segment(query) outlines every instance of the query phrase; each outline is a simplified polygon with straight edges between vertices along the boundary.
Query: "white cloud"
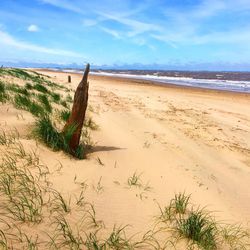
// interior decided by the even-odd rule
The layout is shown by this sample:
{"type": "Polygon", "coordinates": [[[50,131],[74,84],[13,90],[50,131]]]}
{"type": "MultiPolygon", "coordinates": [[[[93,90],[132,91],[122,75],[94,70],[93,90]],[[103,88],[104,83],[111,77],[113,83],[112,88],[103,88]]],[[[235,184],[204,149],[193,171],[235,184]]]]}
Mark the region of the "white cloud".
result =
{"type": "Polygon", "coordinates": [[[28,26],[27,30],[30,32],[38,32],[39,30],[38,26],[34,24],[32,24],[28,26]]]}
{"type": "Polygon", "coordinates": [[[10,47],[27,51],[31,51],[40,53],[44,53],[48,54],[53,55],[67,56],[77,58],[81,58],[82,56],[75,52],[64,50],[49,48],[33,44],[22,41],[19,41],[7,33],[0,30],[0,44],[6,45],[10,47]]]}
{"type": "Polygon", "coordinates": [[[115,38],[117,39],[121,39],[122,38],[120,34],[115,30],[103,27],[100,27],[102,31],[103,31],[108,34],[109,34],[115,38]]]}

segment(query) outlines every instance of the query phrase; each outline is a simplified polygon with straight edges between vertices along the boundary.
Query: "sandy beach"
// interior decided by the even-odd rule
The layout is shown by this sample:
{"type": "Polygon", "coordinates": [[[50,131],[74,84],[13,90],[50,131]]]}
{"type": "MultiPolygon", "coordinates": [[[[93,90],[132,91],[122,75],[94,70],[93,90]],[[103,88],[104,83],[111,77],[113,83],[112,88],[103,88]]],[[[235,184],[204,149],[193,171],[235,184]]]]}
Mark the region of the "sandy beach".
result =
{"type": "MultiPolygon", "coordinates": [[[[145,232],[151,228],[154,222],[154,218],[159,212],[159,206],[167,205],[176,193],[183,192],[191,195],[191,203],[211,211],[219,221],[230,223],[240,223],[248,228],[250,220],[250,193],[249,189],[250,173],[250,95],[246,94],[169,86],[159,86],[134,80],[89,75],[89,108],[91,116],[98,127],[97,131],[92,131],[90,136],[93,146],[86,160],[76,160],[69,157],[62,152],[55,152],[43,145],[39,145],[39,153],[41,161],[47,165],[52,174],[49,178],[52,187],[60,192],[66,197],[73,197],[82,190],[81,183],[86,185],[85,195],[87,200],[95,206],[97,218],[104,221],[107,231],[115,225],[132,225],[128,228],[130,233],[145,232]],[[138,174],[142,187],[129,187],[128,180],[134,173],[138,174]]],[[[2,128],[15,127],[21,134],[22,142],[26,148],[31,148],[36,145],[35,141],[26,139],[30,127],[34,123],[34,119],[28,112],[17,110],[7,103],[0,107],[0,123],[2,128]]],[[[72,84],[67,83],[67,77],[70,73],[63,73],[44,70],[36,70],[36,72],[50,76],[53,81],[75,90],[82,76],[78,74],[70,74],[72,78],[72,84]]],[[[72,214],[71,220],[77,220],[72,214]]]]}
{"type": "MultiPolygon", "coordinates": [[[[92,133],[91,137],[94,143],[93,153],[89,154],[87,161],[73,163],[67,159],[61,160],[65,168],[65,173],[59,178],[55,178],[55,185],[67,192],[74,192],[72,184],[75,175],[81,180],[86,180],[90,183],[96,183],[101,178],[104,189],[103,193],[99,195],[88,194],[97,206],[97,213],[111,225],[116,224],[132,224],[137,231],[144,230],[158,209],[156,202],[163,204],[168,202],[175,193],[184,191],[192,196],[192,202],[215,212],[221,220],[230,220],[234,222],[248,223],[250,219],[250,194],[249,190],[250,176],[250,95],[244,94],[167,86],[156,86],[131,80],[106,77],[90,76],[90,91],[89,104],[94,110],[93,118],[99,127],[97,132],[92,133]],[[152,187],[152,191],[146,192],[124,188],[128,178],[135,172],[142,173],[141,178],[152,187]],[[98,158],[102,161],[103,166],[98,163],[98,158]]],[[[53,80],[66,84],[68,74],[43,71],[38,71],[54,78],[53,80]]],[[[72,88],[75,89],[82,75],[72,74],[72,88]]],[[[50,160],[55,162],[59,159],[55,156],[50,160]]]]}

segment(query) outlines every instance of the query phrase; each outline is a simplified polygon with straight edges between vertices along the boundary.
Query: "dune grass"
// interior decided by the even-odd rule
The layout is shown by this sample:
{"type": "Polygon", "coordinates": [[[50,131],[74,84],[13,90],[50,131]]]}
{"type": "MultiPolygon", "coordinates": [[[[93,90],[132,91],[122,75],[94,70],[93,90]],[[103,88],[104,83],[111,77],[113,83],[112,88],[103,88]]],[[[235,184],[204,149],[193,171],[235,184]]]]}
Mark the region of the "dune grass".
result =
{"type": "Polygon", "coordinates": [[[38,92],[47,93],[49,92],[48,88],[43,85],[39,83],[36,83],[33,87],[33,89],[37,90],[38,92]]]}
{"type": "Polygon", "coordinates": [[[176,194],[174,198],[170,202],[168,206],[160,207],[160,215],[157,220],[161,224],[160,228],[165,228],[165,230],[172,232],[172,239],[176,248],[179,244],[179,243],[184,241],[187,246],[187,249],[201,249],[205,250],[228,249],[232,250],[235,249],[247,249],[250,245],[250,235],[248,231],[239,226],[227,224],[222,224],[217,221],[211,212],[191,204],[190,201],[191,195],[186,195],[185,192],[176,194]]]}
{"type": "MultiPolygon", "coordinates": [[[[68,153],[70,152],[69,145],[69,141],[75,129],[74,126],[61,134],[57,129],[49,114],[57,113],[58,111],[53,109],[52,103],[55,103],[60,106],[59,112],[59,116],[62,121],[66,122],[70,115],[69,106],[72,102],[72,97],[68,94],[64,99],[60,94],[55,91],[55,89],[68,89],[52,82],[40,74],[19,69],[1,68],[0,75],[8,75],[27,81],[24,87],[13,83],[5,85],[1,80],[0,85],[0,102],[10,101],[15,107],[29,112],[37,118],[33,134],[54,150],[62,150],[68,153]]],[[[83,141],[79,146],[74,154],[76,158],[83,159],[86,157],[86,149],[90,143],[89,133],[84,129],[82,136],[83,136],[83,141]]],[[[91,118],[85,121],[85,128],[95,129],[98,127],[91,118]]]]}
{"type": "MultiPolygon", "coordinates": [[[[128,226],[118,226],[114,225],[112,230],[107,232],[104,222],[98,217],[94,205],[87,200],[82,189],[74,204],[70,196],[66,199],[64,194],[48,186],[47,181],[48,172],[46,167],[42,168],[40,164],[38,155],[33,152],[27,152],[22,144],[16,131],[5,132],[1,131],[0,136],[1,145],[6,147],[5,153],[0,160],[0,192],[1,196],[0,215],[0,246],[4,249],[67,249],[111,249],[122,250],[145,249],[149,250],[162,249],[183,249],[184,245],[188,249],[202,249],[206,250],[219,249],[242,249],[247,250],[249,246],[249,233],[239,226],[229,225],[222,225],[215,220],[211,214],[203,209],[196,208],[190,202],[191,196],[184,193],[178,193],[161,212],[156,225],[145,233],[137,234],[127,237],[128,226]],[[27,225],[36,225],[36,232],[27,229],[27,225]],[[168,219],[164,211],[169,211],[168,206],[172,214],[168,219]],[[48,225],[45,231],[44,225],[48,225]],[[36,169],[40,171],[30,171],[36,169]],[[71,214],[75,220],[71,219],[71,214]]],[[[103,188],[99,178],[99,188],[103,188]]],[[[136,177],[134,183],[138,182],[136,177]]]]}
{"type": "Polygon", "coordinates": [[[218,232],[217,226],[216,224],[210,216],[205,212],[201,210],[196,210],[198,211],[193,211],[186,217],[188,218],[183,218],[177,219],[177,229],[181,237],[184,237],[191,240],[192,241],[202,248],[208,250],[217,248],[217,241],[216,236],[218,232]]]}
{"type": "Polygon", "coordinates": [[[186,192],[182,193],[175,194],[175,198],[171,200],[171,204],[170,206],[174,211],[175,213],[184,214],[186,213],[188,205],[189,205],[190,195],[186,195],[185,193],[186,192]]]}
{"type": "Polygon", "coordinates": [[[30,95],[29,89],[28,91],[25,87],[18,86],[20,85],[16,85],[12,84],[14,85],[9,85],[9,90],[10,90],[18,94],[19,94],[29,97],[30,95]]]}
{"type": "MultiPolygon", "coordinates": [[[[70,151],[69,142],[76,128],[76,126],[74,126],[70,127],[67,131],[61,132],[58,131],[52,121],[50,117],[47,115],[48,116],[43,116],[37,119],[33,130],[33,135],[37,138],[55,151],[62,150],[67,153],[71,153],[70,151]]],[[[74,156],[79,159],[84,159],[86,156],[86,149],[87,145],[85,146],[84,144],[80,144],[78,147],[76,152],[74,152],[74,156]]]]}
{"type": "Polygon", "coordinates": [[[9,98],[9,97],[6,91],[6,87],[4,82],[0,81],[0,101],[1,103],[5,103],[9,98]]]}
{"type": "MultiPolygon", "coordinates": [[[[43,199],[42,191],[38,183],[38,179],[26,168],[24,162],[27,153],[20,153],[20,149],[13,147],[12,146],[11,151],[7,151],[2,160],[0,167],[0,193],[4,198],[1,205],[6,211],[9,214],[8,217],[16,221],[27,222],[39,223],[42,219],[42,215],[43,199]]],[[[11,144],[5,144],[9,146],[11,144]]]]}
{"type": "Polygon", "coordinates": [[[5,93],[5,85],[1,80],[0,83],[0,93],[5,93]]]}
{"type": "MultiPolygon", "coordinates": [[[[126,183],[129,188],[135,187],[140,189],[144,191],[152,191],[152,187],[149,184],[149,182],[145,183],[142,180],[142,173],[138,174],[137,172],[134,172],[132,176],[131,176],[127,179],[127,183],[126,183]]],[[[144,193],[142,193],[138,196],[142,199],[142,194],[144,193]]]]}
{"type": "Polygon", "coordinates": [[[80,194],[77,207],[73,207],[70,196],[68,200],[58,191],[48,187],[43,171],[30,171],[29,169],[38,168],[42,167],[33,160],[34,165],[29,165],[24,164],[24,160],[28,160],[30,153],[26,151],[19,140],[18,135],[8,133],[2,134],[3,143],[6,147],[6,155],[1,159],[0,166],[0,192],[1,196],[0,215],[0,246],[4,249],[67,249],[137,249],[141,241],[138,242],[126,237],[125,231],[125,227],[118,227],[114,226],[113,230],[104,238],[100,232],[105,229],[104,223],[98,218],[94,206],[85,200],[83,191],[80,194]],[[73,222],[68,215],[72,213],[78,218],[77,222],[73,222]],[[33,230],[28,229],[32,226],[33,230]],[[40,224],[42,229],[38,228],[40,224]],[[35,229],[32,225],[36,225],[35,229]],[[45,227],[43,225],[50,225],[45,227]]]}
{"type": "Polygon", "coordinates": [[[63,109],[62,111],[61,109],[59,116],[61,120],[65,122],[68,121],[68,120],[70,116],[71,112],[68,110],[63,109]]]}
{"type": "Polygon", "coordinates": [[[52,111],[52,107],[47,96],[48,95],[42,94],[38,94],[37,97],[39,101],[43,106],[45,109],[47,113],[51,113],[52,111]]]}
{"type": "Polygon", "coordinates": [[[70,198],[68,201],[62,196],[62,194],[55,190],[51,190],[51,192],[53,195],[53,197],[51,201],[52,207],[52,211],[58,212],[61,211],[65,213],[69,213],[71,210],[70,206],[71,200],[70,198]]]}
{"type": "Polygon", "coordinates": [[[25,89],[30,90],[34,89],[33,88],[32,84],[28,83],[25,84],[25,89]]]}
{"type": "Polygon", "coordinates": [[[127,183],[129,187],[135,186],[137,187],[141,187],[142,183],[141,182],[141,175],[143,174],[138,174],[135,172],[134,171],[133,175],[128,178],[127,183]]]}
{"type": "Polygon", "coordinates": [[[60,134],[56,129],[51,120],[49,117],[50,116],[44,116],[42,117],[36,121],[33,132],[34,136],[44,142],[47,145],[54,150],[59,150],[62,146],[62,138],[60,134]]]}
{"type": "Polygon", "coordinates": [[[32,114],[37,117],[42,116],[45,114],[45,110],[44,107],[39,104],[35,101],[34,101],[29,97],[23,95],[17,94],[14,98],[14,106],[19,109],[22,109],[28,111],[32,114]]]}
{"type": "Polygon", "coordinates": [[[50,93],[51,97],[52,97],[52,101],[56,103],[59,103],[61,99],[61,98],[60,94],[56,93],[50,93]]]}
{"type": "Polygon", "coordinates": [[[44,84],[50,87],[58,88],[59,89],[63,89],[67,90],[67,88],[51,81],[48,78],[48,76],[45,76],[36,72],[29,70],[29,71],[27,70],[15,68],[0,68],[0,75],[7,75],[23,80],[28,81],[39,84],[44,84]]]}

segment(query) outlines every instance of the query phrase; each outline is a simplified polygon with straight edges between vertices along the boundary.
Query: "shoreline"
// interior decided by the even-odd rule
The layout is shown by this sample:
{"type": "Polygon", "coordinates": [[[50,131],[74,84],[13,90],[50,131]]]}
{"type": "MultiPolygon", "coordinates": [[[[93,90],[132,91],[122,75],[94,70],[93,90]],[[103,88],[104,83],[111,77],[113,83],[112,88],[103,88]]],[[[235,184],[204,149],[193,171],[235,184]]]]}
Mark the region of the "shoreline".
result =
{"type": "MultiPolygon", "coordinates": [[[[145,79],[130,78],[118,76],[96,75],[92,75],[90,71],[89,79],[98,80],[102,80],[107,81],[105,80],[133,85],[149,86],[153,87],[154,86],[158,88],[161,87],[161,88],[172,89],[177,89],[181,91],[201,93],[211,93],[220,94],[220,93],[228,95],[237,95],[241,96],[250,97],[250,93],[248,92],[237,91],[233,90],[219,89],[207,88],[203,87],[191,86],[184,85],[171,83],[165,83],[157,81],[145,79]]],[[[82,73],[72,72],[57,71],[49,69],[40,69],[30,68],[30,70],[38,71],[43,72],[59,73],[73,75],[78,75],[76,76],[82,75],[82,73]]]]}

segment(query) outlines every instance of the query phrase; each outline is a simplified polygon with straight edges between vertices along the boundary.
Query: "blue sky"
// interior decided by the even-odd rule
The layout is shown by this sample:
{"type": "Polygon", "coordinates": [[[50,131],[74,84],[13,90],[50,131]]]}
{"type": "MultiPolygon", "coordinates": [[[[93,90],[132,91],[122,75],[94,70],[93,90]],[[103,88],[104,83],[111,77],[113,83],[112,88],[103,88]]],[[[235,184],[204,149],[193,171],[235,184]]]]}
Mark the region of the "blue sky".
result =
{"type": "Polygon", "coordinates": [[[67,64],[72,63],[82,64],[87,61],[95,65],[132,64],[137,63],[146,64],[179,65],[202,64],[211,64],[215,65],[224,64],[232,65],[236,64],[240,65],[249,64],[250,56],[250,0],[119,0],[93,0],[89,1],[79,0],[0,0],[0,61],[18,61],[67,64]]]}

